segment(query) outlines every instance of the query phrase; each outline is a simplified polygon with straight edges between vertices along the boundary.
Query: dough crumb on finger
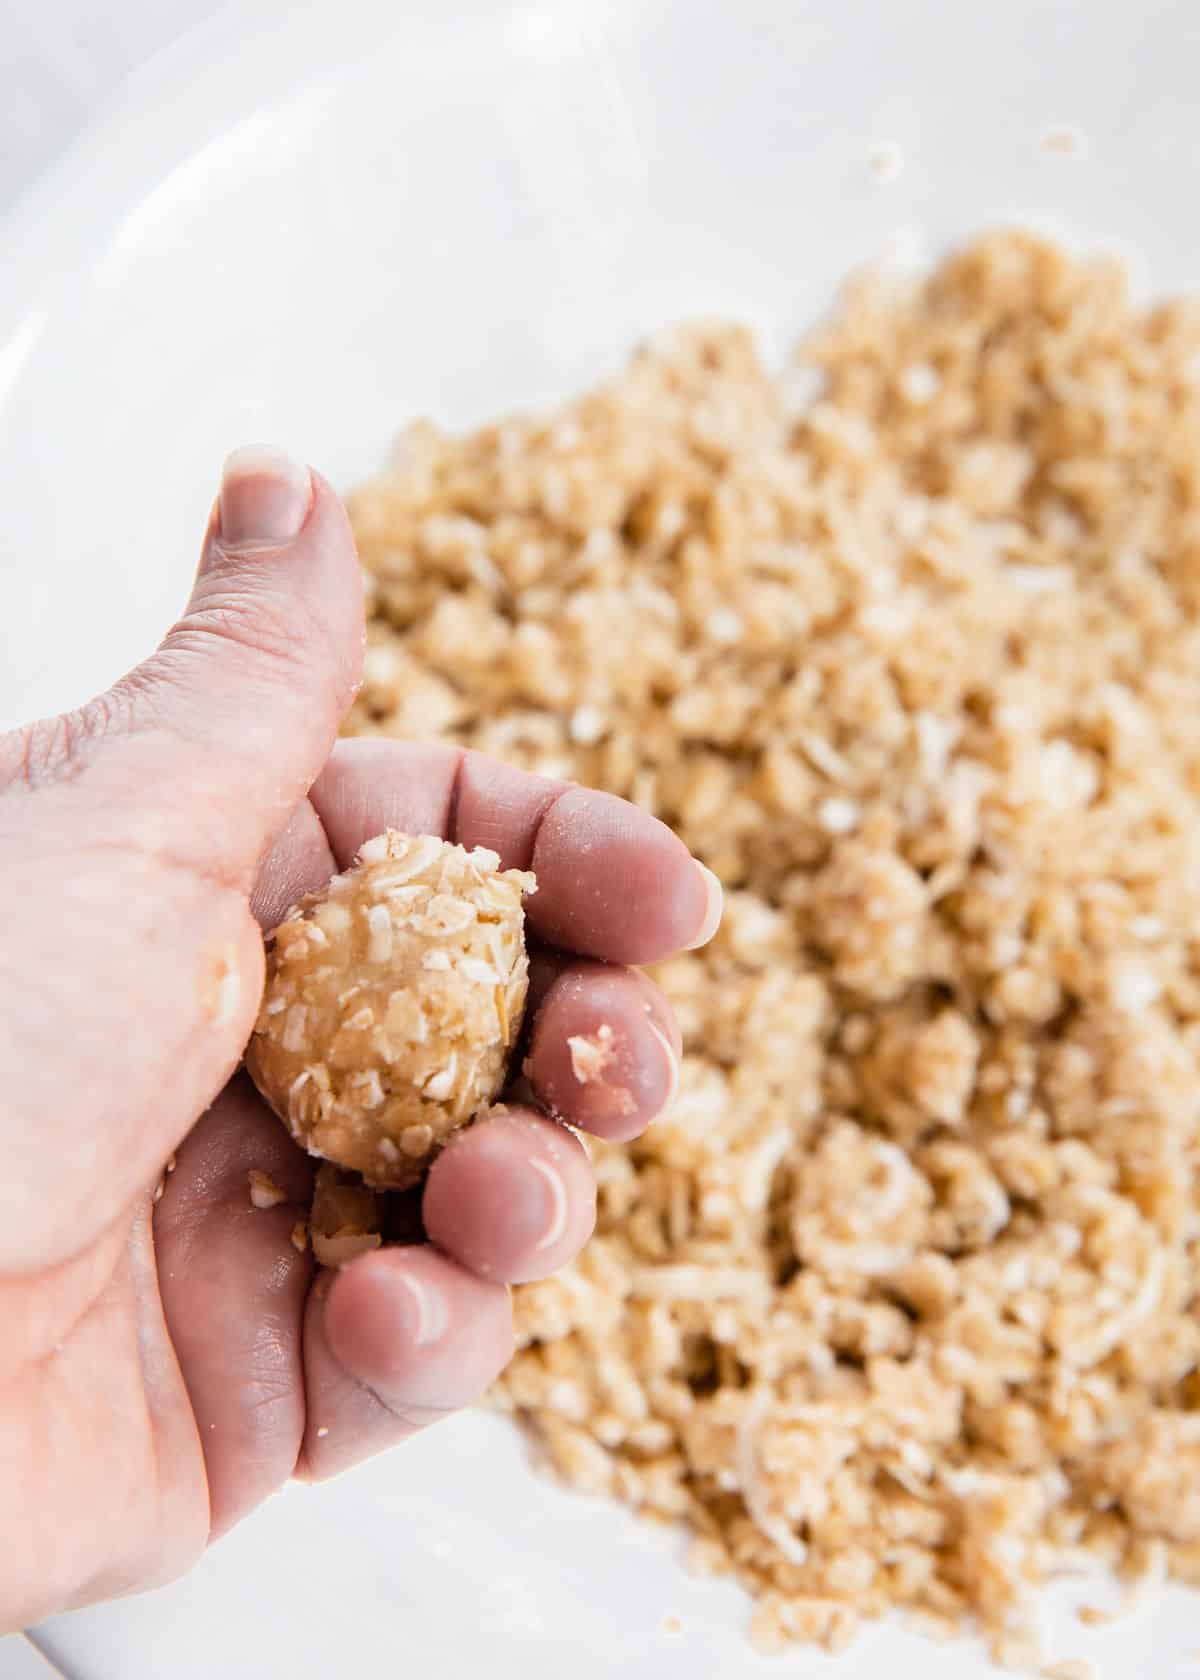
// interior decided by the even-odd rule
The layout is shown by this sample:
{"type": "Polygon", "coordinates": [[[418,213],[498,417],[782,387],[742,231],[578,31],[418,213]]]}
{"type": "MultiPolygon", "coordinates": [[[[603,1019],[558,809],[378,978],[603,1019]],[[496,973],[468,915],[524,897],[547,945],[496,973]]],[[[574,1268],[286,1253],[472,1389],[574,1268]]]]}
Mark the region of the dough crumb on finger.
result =
{"type": "Polygon", "coordinates": [[[344,1172],[329,1163],[322,1163],[315,1176],[312,1205],[308,1225],[308,1235],[315,1258],[324,1267],[335,1268],[382,1245],[382,1208],[380,1197],[355,1174],[344,1172]]]}
{"type": "Polygon", "coordinates": [[[250,1203],[255,1210],[263,1210],[279,1205],[286,1200],[286,1193],[263,1171],[251,1168],[248,1173],[250,1203]]]}
{"type": "Polygon", "coordinates": [[[571,1035],[567,1040],[573,1074],[580,1084],[589,1084],[600,1080],[606,1070],[616,1059],[613,1028],[607,1023],[602,1023],[593,1035],[571,1035]]]}

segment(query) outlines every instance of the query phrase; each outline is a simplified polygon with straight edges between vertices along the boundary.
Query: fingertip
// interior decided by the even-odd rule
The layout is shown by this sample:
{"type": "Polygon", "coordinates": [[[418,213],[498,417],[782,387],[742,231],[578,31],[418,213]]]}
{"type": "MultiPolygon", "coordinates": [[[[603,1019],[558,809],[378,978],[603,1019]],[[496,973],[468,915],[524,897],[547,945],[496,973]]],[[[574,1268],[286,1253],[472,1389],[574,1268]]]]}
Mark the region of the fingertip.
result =
{"type": "Polygon", "coordinates": [[[389,1406],[399,1410],[448,1411],[469,1403],[481,1393],[512,1355],[511,1303],[503,1285],[478,1277],[428,1246],[380,1249],[345,1265],[330,1284],[324,1303],[323,1324],[329,1347],[341,1365],[389,1406]]]}
{"type": "Polygon", "coordinates": [[[217,507],[217,537],[225,549],[243,551],[288,543],[296,538],[306,522],[313,499],[314,485],[310,469],[279,449],[268,445],[246,445],[232,451],[224,461],[217,507]]]}
{"type": "Polygon", "coordinates": [[[329,1284],[326,1299],[326,1331],[333,1351],[348,1369],[388,1385],[414,1352],[443,1338],[450,1320],[445,1283],[420,1261],[382,1267],[363,1258],[340,1269],[329,1284]]]}
{"type": "Polygon", "coordinates": [[[663,1060],[660,1066],[659,1077],[666,1087],[659,1099],[655,1114],[665,1112],[673,1106],[679,1094],[681,1078],[681,1066],[678,1052],[668,1036],[652,1019],[647,1019],[646,1028],[659,1045],[663,1060]]]}
{"type": "Polygon", "coordinates": [[[662,822],[629,802],[590,789],[571,788],[559,795],[544,815],[530,861],[538,880],[538,892],[529,903],[530,921],[542,937],[564,948],[615,963],[644,964],[709,939],[720,917],[719,897],[714,904],[715,877],[697,865],[677,836],[662,822]]]}
{"type": "Polygon", "coordinates": [[[459,1135],[435,1161],[426,1183],[422,1208],[425,1229],[434,1244],[479,1277],[517,1284],[549,1275],[577,1254],[595,1227],[596,1185],[587,1156],[577,1139],[557,1123],[529,1111],[502,1107],[459,1135]]]}
{"type": "Polygon", "coordinates": [[[687,950],[695,950],[707,945],[715,935],[721,923],[724,905],[723,887],[714,872],[697,859],[692,861],[702,880],[705,894],[703,916],[696,932],[683,948],[687,950]]]}
{"type": "Polygon", "coordinates": [[[570,1123],[609,1140],[630,1141],[676,1098],[679,1078],[679,1034],[667,1002],[647,978],[631,970],[584,963],[563,970],[548,987],[535,1016],[524,1068],[538,1104],[570,1123]]]}

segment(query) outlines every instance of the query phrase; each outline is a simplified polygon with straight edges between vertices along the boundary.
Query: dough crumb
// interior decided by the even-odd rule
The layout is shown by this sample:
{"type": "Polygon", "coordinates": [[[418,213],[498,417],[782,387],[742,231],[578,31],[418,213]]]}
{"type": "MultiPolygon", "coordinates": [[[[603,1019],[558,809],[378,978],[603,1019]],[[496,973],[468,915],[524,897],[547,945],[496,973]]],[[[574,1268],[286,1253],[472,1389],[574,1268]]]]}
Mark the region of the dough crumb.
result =
{"type": "Polygon", "coordinates": [[[284,1191],[265,1173],[256,1169],[251,1169],[248,1174],[249,1186],[249,1196],[252,1207],[258,1210],[264,1210],[283,1203],[287,1199],[284,1191]]]}
{"type": "Polygon", "coordinates": [[[309,1238],[315,1258],[325,1268],[336,1268],[381,1245],[382,1210],[379,1196],[356,1175],[344,1172],[328,1163],[322,1163],[316,1174],[309,1224],[309,1238]]]}
{"type": "Polygon", "coordinates": [[[1070,124],[1058,123],[1047,126],[1042,132],[1039,141],[1040,150],[1046,155],[1064,158],[1081,159],[1087,157],[1088,147],[1086,137],[1081,130],[1070,124]]]}
{"type": "Polygon", "coordinates": [[[221,1028],[230,1024],[236,1016],[242,999],[242,990],[239,953],[236,945],[231,943],[222,946],[219,950],[207,954],[199,988],[201,1008],[212,1027],[221,1028]]]}
{"type": "Polygon", "coordinates": [[[868,153],[868,166],[873,179],[881,184],[893,182],[903,174],[905,161],[903,150],[895,141],[877,143],[868,153]]]}
{"type": "Polygon", "coordinates": [[[600,1080],[606,1070],[616,1059],[613,1030],[609,1024],[605,1023],[599,1027],[594,1035],[576,1035],[568,1037],[567,1042],[574,1077],[581,1084],[589,1084],[600,1080]]]}

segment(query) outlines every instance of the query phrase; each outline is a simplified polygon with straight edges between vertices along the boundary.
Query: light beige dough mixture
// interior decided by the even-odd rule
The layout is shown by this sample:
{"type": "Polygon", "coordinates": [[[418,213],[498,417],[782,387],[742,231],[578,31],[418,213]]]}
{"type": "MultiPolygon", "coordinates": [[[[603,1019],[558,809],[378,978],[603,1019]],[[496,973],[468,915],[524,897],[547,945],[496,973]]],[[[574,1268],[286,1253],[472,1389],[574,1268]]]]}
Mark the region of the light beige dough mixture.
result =
{"type": "Polygon", "coordinates": [[[269,941],[267,980],[246,1064],[255,1084],[301,1145],[312,1154],[357,1173],[375,1188],[402,1189],[417,1182],[448,1137],[482,1112],[499,1092],[522,1019],[528,974],[522,898],[536,888],[532,874],[500,870],[496,853],[388,831],[364,844],[354,865],[288,913],[269,941]]]}

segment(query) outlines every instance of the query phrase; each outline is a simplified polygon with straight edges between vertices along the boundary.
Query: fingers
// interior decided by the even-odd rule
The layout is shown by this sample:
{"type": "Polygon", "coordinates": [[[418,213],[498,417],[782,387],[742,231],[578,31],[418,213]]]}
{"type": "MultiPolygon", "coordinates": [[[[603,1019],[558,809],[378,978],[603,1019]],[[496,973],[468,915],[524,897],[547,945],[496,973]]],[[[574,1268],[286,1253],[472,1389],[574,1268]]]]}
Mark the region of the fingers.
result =
{"type": "Polygon", "coordinates": [[[475,1400],[501,1370],[513,1351],[508,1291],[427,1247],[391,1248],[360,1258],[339,1273],[315,1272],[311,1256],[292,1245],[293,1226],[307,1214],[312,1168],[242,1080],[225,1094],[185,1142],[154,1215],[163,1308],[196,1420],[209,1478],[213,1537],[223,1532],[295,1473],[321,1478],[371,1456],[426,1424],[475,1400]],[[254,1167],[288,1198],[277,1206],[254,1208],[248,1181],[254,1167]]]}
{"type": "Polygon", "coordinates": [[[464,845],[482,845],[498,853],[504,868],[532,868],[537,839],[548,813],[568,790],[568,782],[528,774],[477,752],[464,754],[460,772],[456,805],[456,836],[464,845]]]}
{"type": "Polygon", "coordinates": [[[678,1088],[681,1039],[671,1009],[657,987],[636,971],[590,963],[565,963],[545,955],[535,958],[535,987],[540,992],[523,1069],[538,1102],[554,1115],[599,1136],[624,1141],[637,1135],[674,1100],[678,1088]]]}
{"type": "Polygon", "coordinates": [[[311,793],[339,866],[346,867],[363,841],[387,826],[446,835],[467,846],[484,845],[498,852],[505,867],[533,868],[539,889],[526,905],[530,927],[539,938],[556,946],[612,962],[645,963],[706,942],[714,933],[721,914],[721,891],[713,875],[693,860],[675,834],[647,813],[612,796],[535,777],[459,749],[378,741],[340,742],[311,793]]]}
{"type": "Polygon", "coordinates": [[[511,1307],[506,1289],[474,1275],[429,1247],[383,1249],[356,1259],[335,1275],[326,1274],[309,1296],[303,1344],[309,1417],[298,1472],[316,1480],[332,1475],[406,1438],[418,1429],[476,1400],[502,1370],[513,1350],[511,1307]]]}
{"type": "Polygon", "coordinates": [[[646,963],[709,940],[720,919],[720,890],[711,874],[692,860],[684,845],[667,827],[636,806],[604,793],[529,776],[476,753],[467,753],[460,772],[456,812],[457,837],[466,845],[484,844],[499,852],[504,865],[534,870],[539,890],[526,907],[532,929],[548,944],[615,963],[646,963]]]}
{"type": "Polygon", "coordinates": [[[339,741],[309,793],[340,869],[348,866],[364,841],[390,827],[406,833],[450,837],[459,768],[464,756],[462,749],[440,744],[412,743],[367,738],[339,741]]]}
{"type": "Polygon", "coordinates": [[[539,892],[530,902],[530,920],[540,937],[553,945],[613,962],[638,964],[656,961],[680,949],[705,944],[715,931],[721,916],[721,890],[713,875],[692,859],[678,837],[646,812],[612,796],[581,788],[568,789],[547,812],[539,828],[530,864],[538,878],[539,892]]]}
{"type": "Polygon", "coordinates": [[[457,1136],[436,1159],[426,1182],[422,1207],[425,1230],[435,1246],[481,1277],[515,1283],[546,1276],[575,1256],[591,1234],[595,1219],[596,1192],[594,1176],[582,1146],[564,1127],[531,1111],[501,1107],[457,1136]]]}
{"type": "Polygon", "coordinates": [[[295,1223],[307,1217],[312,1168],[242,1078],[224,1093],[179,1148],[176,1170],[168,1175],[154,1218],[160,1289],[165,1317],[194,1413],[209,1481],[212,1536],[224,1532],[291,1475],[300,1449],[305,1421],[300,1325],[314,1263],[291,1241],[295,1223]],[[258,1200],[268,1201],[272,1184],[285,1199],[275,1206],[256,1207],[251,1196],[250,1171],[260,1173],[258,1200]]]}

